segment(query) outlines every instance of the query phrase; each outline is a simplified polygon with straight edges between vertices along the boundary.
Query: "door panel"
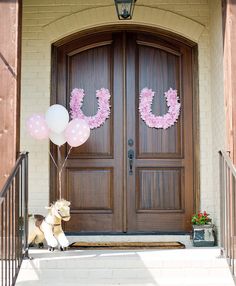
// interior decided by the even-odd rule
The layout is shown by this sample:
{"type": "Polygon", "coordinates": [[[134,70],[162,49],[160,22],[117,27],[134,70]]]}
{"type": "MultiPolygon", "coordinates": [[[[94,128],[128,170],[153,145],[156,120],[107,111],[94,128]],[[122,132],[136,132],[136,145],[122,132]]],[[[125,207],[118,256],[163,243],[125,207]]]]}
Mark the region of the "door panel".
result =
{"type": "MultiPolygon", "coordinates": [[[[121,35],[114,37],[110,33],[99,37],[94,37],[84,40],[80,39],[58,48],[57,55],[57,62],[59,62],[58,73],[64,76],[62,80],[57,82],[58,92],[58,98],[57,102],[65,102],[69,108],[70,93],[73,88],[83,88],[85,93],[82,109],[86,116],[92,116],[96,114],[98,107],[96,95],[96,90],[103,87],[108,88],[111,94],[111,114],[108,120],[100,127],[91,131],[91,135],[86,143],[77,148],[73,148],[66,163],[63,175],[63,197],[67,198],[71,203],[71,210],[72,216],[70,221],[65,224],[65,231],[98,232],[122,232],[123,194],[122,184],[123,178],[123,163],[122,159],[123,149],[123,144],[114,144],[114,142],[123,142],[123,111],[122,86],[123,82],[122,57],[122,39],[121,35]]],[[[62,156],[64,159],[69,149],[67,145],[62,151],[62,156]]]]}
{"type": "Polygon", "coordinates": [[[137,202],[136,206],[137,212],[143,211],[162,210],[180,210],[182,205],[181,194],[181,169],[155,168],[137,168],[137,183],[137,192],[136,196],[137,198],[137,202]]]}
{"type": "Polygon", "coordinates": [[[111,214],[113,202],[112,196],[113,192],[112,188],[113,184],[113,175],[112,168],[101,169],[91,168],[69,169],[67,174],[68,178],[68,197],[69,201],[73,202],[74,209],[82,211],[85,210],[106,210],[111,214]]]}
{"type": "MultiPolygon", "coordinates": [[[[102,87],[107,87],[111,92],[113,89],[112,76],[113,72],[111,71],[113,64],[113,49],[112,40],[108,41],[100,42],[93,45],[89,45],[75,51],[69,52],[68,57],[69,73],[68,84],[69,88],[68,93],[75,87],[83,88],[85,93],[82,109],[84,113],[89,116],[96,115],[98,107],[96,95],[96,91],[102,87]]],[[[113,119],[112,121],[113,112],[110,117],[101,128],[94,129],[91,133],[88,144],[84,144],[79,148],[73,148],[72,155],[79,158],[83,156],[96,158],[107,157],[113,157],[113,139],[114,137],[112,125],[113,119]]]]}
{"type": "MultiPolygon", "coordinates": [[[[91,130],[91,135],[87,142],[78,148],[73,148],[68,158],[63,175],[63,196],[72,202],[71,209],[72,216],[70,221],[65,224],[66,231],[107,233],[112,232],[125,232],[129,233],[140,232],[162,232],[187,231],[191,229],[190,218],[193,211],[193,148],[192,57],[192,51],[190,47],[172,39],[135,32],[116,32],[83,37],[56,48],[55,60],[57,64],[54,79],[53,100],[69,107],[70,93],[73,88],[84,88],[85,94],[82,110],[88,116],[94,115],[97,111],[96,90],[104,87],[109,89],[111,94],[111,115],[104,125],[99,128],[91,130]],[[168,111],[164,94],[169,88],[177,89],[181,105],[181,111],[177,123],[165,130],[161,129],[149,128],[140,117],[138,109],[139,103],[139,93],[145,86],[154,90],[155,94],[152,106],[152,112],[156,115],[163,115],[168,111]],[[128,158],[129,152],[133,152],[134,156],[132,160],[128,158]]],[[[51,164],[52,188],[57,189],[55,168],[51,164]]],[[[69,149],[68,146],[64,146],[59,154],[64,159],[69,149]]],[[[56,149],[52,150],[56,156],[56,149]]]]}
{"type": "MultiPolygon", "coordinates": [[[[150,42],[136,41],[137,51],[138,65],[136,61],[138,76],[138,91],[141,91],[143,87],[148,87],[155,91],[155,95],[153,101],[152,108],[154,115],[160,115],[165,114],[168,110],[164,96],[164,94],[170,87],[179,89],[179,81],[180,61],[179,59],[180,55],[173,54],[161,47],[155,45],[155,43],[150,42]]],[[[148,128],[139,115],[138,116],[138,129],[137,140],[137,156],[140,158],[154,158],[180,156],[181,154],[181,135],[180,131],[181,127],[180,123],[175,124],[172,128],[165,130],[164,129],[148,128]]]]}
{"type": "MultiPolygon", "coordinates": [[[[139,34],[128,34],[127,39],[127,133],[127,138],[134,139],[135,143],[133,147],[127,146],[128,150],[134,150],[135,156],[133,163],[133,175],[126,171],[127,177],[127,230],[131,232],[166,231],[177,231],[191,230],[190,219],[193,209],[193,176],[192,123],[192,109],[191,48],[166,44],[160,39],[139,34]],[[168,111],[164,94],[170,88],[177,89],[181,104],[181,111],[177,123],[165,130],[163,129],[149,128],[140,117],[138,108],[139,104],[139,93],[145,86],[155,91],[155,95],[152,106],[152,112],[156,115],[163,115],[168,111]],[[186,65],[186,71],[181,68],[186,65]],[[185,71],[190,75],[186,77],[185,71]],[[189,134],[185,138],[184,134],[189,134]]],[[[128,170],[130,162],[126,163],[128,170]]]]}

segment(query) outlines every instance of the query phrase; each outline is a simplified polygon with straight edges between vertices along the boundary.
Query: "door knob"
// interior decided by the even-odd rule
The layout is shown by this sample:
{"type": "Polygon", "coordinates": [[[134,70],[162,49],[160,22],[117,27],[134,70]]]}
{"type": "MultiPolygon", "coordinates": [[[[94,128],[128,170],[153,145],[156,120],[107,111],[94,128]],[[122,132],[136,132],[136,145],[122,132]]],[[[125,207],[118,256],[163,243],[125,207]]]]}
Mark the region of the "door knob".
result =
{"type": "Polygon", "coordinates": [[[129,166],[129,175],[132,175],[133,173],[133,164],[134,154],[134,150],[130,149],[128,152],[129,166]]]}

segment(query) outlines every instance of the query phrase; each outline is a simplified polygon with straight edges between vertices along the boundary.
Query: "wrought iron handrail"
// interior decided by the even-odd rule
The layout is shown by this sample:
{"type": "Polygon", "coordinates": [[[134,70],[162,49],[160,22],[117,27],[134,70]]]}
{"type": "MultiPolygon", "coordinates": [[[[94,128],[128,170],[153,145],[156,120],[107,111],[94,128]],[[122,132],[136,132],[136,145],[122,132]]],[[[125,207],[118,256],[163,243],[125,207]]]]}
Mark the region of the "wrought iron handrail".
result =
{"type": "Polygon", "coordinates": [[[28,242],[27,244],[28,236],[28,152],[22,152],[16,162],[15,166],[3,187],[0,193],[0,279],[1,285],[6,286],[15,285],[16,280],[23,258],[28,256],[28,242]]]}
{"type": "Polygon", "coordinates": [[[236,200],[235,202],[236,194],[236,168],[230,158],[226,152],[220,151],[219,154],[220,186],[220,234],[221,232],[220,238],[221,254],[225,256],[226,258],[233,276],[235,275],[235,267],[234,263],[236,247],[235,243],[236,233],[235,235],[236,227],[235,225],[236,221],[235,215],[236,211],[236,200]]]}

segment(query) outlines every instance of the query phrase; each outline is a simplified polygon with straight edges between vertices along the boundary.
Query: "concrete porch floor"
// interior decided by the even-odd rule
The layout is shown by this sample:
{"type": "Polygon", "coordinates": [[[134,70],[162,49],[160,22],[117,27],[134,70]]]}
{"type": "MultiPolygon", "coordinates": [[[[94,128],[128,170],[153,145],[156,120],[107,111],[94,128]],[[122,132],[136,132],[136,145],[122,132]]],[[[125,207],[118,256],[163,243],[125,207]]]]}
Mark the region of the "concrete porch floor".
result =
{"type": "Polygon", "coordinates": [[[219,248],[186,248],[188,249],[170,250],[70,250],[63,252],[56,251],[51,253],[46,250],[30,249],[30,255],[35,259],[31,260],[24,260],[16,284],[18,286],[41,286],[54,285],[58,286],[87,285],[122,285],[171,286],[189,286],[193,285],[218,286],[233,286],[234,283],[225,259],[219,257],[220,252],[219,248]]]}

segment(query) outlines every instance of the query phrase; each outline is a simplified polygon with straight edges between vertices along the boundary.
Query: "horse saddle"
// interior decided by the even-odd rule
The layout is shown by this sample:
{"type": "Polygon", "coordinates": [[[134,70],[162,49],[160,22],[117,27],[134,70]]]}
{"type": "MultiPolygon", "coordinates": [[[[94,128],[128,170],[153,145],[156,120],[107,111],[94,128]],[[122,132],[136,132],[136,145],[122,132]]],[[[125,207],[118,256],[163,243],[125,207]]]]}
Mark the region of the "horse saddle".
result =
{"type": "Polygon", "coordinates": [[[42,223],[45,218],[44,216],[39,214],[35,214],[34,216],[35,222],[35,226],[40,228],[40,227],[42,223]]]}

